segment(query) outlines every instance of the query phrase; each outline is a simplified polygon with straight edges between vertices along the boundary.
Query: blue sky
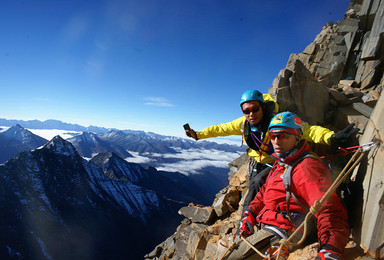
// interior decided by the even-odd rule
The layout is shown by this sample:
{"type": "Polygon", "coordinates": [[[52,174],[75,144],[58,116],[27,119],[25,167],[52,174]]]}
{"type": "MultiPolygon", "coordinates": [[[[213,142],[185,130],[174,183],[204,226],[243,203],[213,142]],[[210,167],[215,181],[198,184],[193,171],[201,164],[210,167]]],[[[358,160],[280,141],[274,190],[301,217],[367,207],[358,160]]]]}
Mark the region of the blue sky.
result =
{"type": "Polygon", "coordinates": [[[167,135],[184,136],[182,125],[188,122],[196,131],[214,124],[227,122],[242,116],[239,106],[240,95],[247,89],[257,89],[266,93],[280,70],[284,68],[291,53],[300,53],[311,43],[327,22],[341,20],[349,4],[348,0],[272,0],[268,1],[244,0],[124,0],[89,1],[5,0],[0,2],[0,30],[2,34],[0,45],[0,117],[10,119],[55,119],[87,126],[92,125],[122,129],[144,130],[167,135]]]}

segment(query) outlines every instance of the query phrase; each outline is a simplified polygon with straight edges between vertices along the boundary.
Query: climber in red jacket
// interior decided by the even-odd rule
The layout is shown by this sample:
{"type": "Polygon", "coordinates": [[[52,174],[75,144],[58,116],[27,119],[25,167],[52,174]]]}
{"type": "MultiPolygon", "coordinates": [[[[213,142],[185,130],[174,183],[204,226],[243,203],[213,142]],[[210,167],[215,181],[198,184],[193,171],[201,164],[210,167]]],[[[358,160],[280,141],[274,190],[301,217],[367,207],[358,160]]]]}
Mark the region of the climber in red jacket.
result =
{"type": "MultiPolygon", "coordinates": [[[[328,167],[317,157],[313,154],[309,155],[310,148],[306,140],[302,139],[302,120],[292,112],[284,112],[275,116],[269,125],[270,135],[274,151],[273,157],[277,158],[267,178],[266,183],[251,203],[248,210],[244,212],[240,229],[242,237],[247,237],[262,230],[272,234],[268,239],[274,240],[285,239],[300,225],[309,208],[313,205],[316,200],[320,200],[332,184],[332,178],[328,167]],[[295,162],[290,172],[290,184],[283,180],[287,165],[291,165],[295,162]],[[259,231],[254,232],[255,224],[259,227],[259,231]]],[[[324,203],[321,210],[315,216],[317,220],[317,235],[320,246],[316,259],[342,259],[342,252],[347,243],[350,231],[347,222],[347,214],[337,195],[333,193],[329,199],[324,203]]]]}

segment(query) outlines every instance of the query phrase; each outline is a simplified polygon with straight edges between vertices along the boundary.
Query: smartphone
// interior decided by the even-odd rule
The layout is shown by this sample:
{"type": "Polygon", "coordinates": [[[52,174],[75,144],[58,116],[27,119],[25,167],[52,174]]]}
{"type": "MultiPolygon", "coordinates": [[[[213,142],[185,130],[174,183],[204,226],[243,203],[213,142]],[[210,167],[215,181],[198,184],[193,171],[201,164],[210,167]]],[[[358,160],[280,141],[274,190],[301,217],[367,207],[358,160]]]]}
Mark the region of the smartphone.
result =
{"type": "Polygon", "coordinates": [[[191,129],[188,123],[186,124],[183,125],[183,126],[185,130],[191,130],[191,129]]]}

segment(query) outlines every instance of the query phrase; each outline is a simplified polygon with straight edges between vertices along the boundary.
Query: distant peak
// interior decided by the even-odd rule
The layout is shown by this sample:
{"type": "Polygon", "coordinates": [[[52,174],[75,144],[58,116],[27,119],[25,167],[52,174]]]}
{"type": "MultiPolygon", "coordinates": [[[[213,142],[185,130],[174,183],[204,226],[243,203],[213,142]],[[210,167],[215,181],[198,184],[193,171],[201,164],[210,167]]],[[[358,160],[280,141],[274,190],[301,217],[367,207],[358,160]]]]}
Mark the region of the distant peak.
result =
{"type": "Polygon", "coordinates": [[[83,133],[82,131],[82,135],[89,136],[96,136],[96,134],[91,132],[84,131],[83,133]]]}
{"type": "Polygon", "coordinates": [[[54,136],[50,142],[58,143],[61,142],[67,142],[59,135],[55,135],[57,136],[54,136]]]}
{"type": "Polygon", "coordinates": [[[20,124],[16,124],[14,125],[7,130],[8,131],[18,131],[27,130],[20,125],[20,124]]]}
{"type": "Polygon", "coordinates": [[[15,128],[24,129],[20,124],[15,124],[15,125],[10,128],[15,128]]]}
{"type": "Polygon", "coordinates": [[[4,135],[10,137],[20,139],[24,136],[32,135],[32,133],[18,124],[16,124],[14,125],[3,132],[4,135]]]}
{"type": "Polygon", "coordinates": [[[57,154],[68,155],[75,155],[77,152],[73,145],[69,142],[65,140],[61,137],[58,135],[57,135],[42,148],[44,148],[52,151],[57,154]]]}

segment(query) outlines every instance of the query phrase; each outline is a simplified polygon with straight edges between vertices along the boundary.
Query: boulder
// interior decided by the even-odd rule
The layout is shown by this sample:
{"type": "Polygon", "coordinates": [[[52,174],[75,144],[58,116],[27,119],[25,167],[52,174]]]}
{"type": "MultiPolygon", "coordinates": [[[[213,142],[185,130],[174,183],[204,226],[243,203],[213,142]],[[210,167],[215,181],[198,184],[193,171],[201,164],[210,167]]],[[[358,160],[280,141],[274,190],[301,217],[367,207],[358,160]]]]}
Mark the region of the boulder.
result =
{"type": "Polygon", "coordinates": [[[339,104],[342,106],[348,104],[349,100],[347,96],[342,92],[335,89],[330,89],[330,94],[333,99],[339,104]]]}
{"type": "Polygon", "coordinates": [[[379,70],[379,66],[381,66],[381,61],[377,60],[369,60],[367,61],[361,61],[358,68],[357,73],[356,81],[360,84],[360,88],[362,89],[366,89],[376,84],[379,78],[380,80],[382,76],[382,73],[380,69],[379,70]],[[375,69],[378,68],[378,70],[375,69]]]}
{"type": "MultiPolygon", "coordinates": [[[[369,14],[374,13],[374,18],[370,35],[362,50],[362,54],[361,59],[366,60],[376,59],[378,54],[381,49],[383,45],[383,40],[382,36],[384,29],[384,5],[378,1],[373,1],[373,5],[370,6],[369,14]]],[[[365,12],[368,10],[366,9],[363,11],[365,12]]],[[[370,1],[364,1],[367,2],[372,2],[370,1]]]]}
{"type": "Polygon", "coordinates": [[[228,164],[230,171],[228,174],[228,179],[231,181],[234,177],[235,175],[238,171],[241,166],[247,161],[249,157],[248,157],[247,153],[243,153],[242,155],[234,160],[228,164]]]}
{"type": "Polygon", "coordinates": [[[243,164],[230,181],[229,184],[234,187],[239,188],[243,188],[246,186],[244,186],[248,178],[247,175],[248,171],[247,170],[247,164],[244,162],[243,164]]]}
{"type": "Polygon", "coordinates": [[[362,100],[363,102],[371,107],[374,107],[376,105],[377,101],[380,96],[379,92],[375,90],[373,90],[365,94],[362,98],[362,100]]]}
{"type": "Polygon", "coordinates": [[[212,207],[209,207],[199,206],[191,204],[186,207],[182,207],[178,212],[179,214],[184,216],[193,222],[206,224],[210,222],[211,220],[215,218],[215,213],[212,207]]]}
{"type": "Polygon", "coordinates": [[[228,191],[224,194],[218,194],[217,200],[214,202],[213,206],[216,213],[219,218],[229,212],[233,212],[237,209],[240,199],[240,191],[233,187],[230,187],[228,191]]]}
{"type": "Polygon", "coordinates": [[[324,123],[324,118],[329,106],[329,94],[328,89],[314,78],[311,73],[299,59],[294,62],[292,74],[281,71],[276,81],[285,81],[290,83],[290,85],[284,86],[285,84],[276,83],[275,88],[277,101],[280,107],[280,111],[291,111],[296,113],[305,121],[311,124],[320,124],[324,123]],[[289,79],[284,77],[290,75],[289,79]]]}

